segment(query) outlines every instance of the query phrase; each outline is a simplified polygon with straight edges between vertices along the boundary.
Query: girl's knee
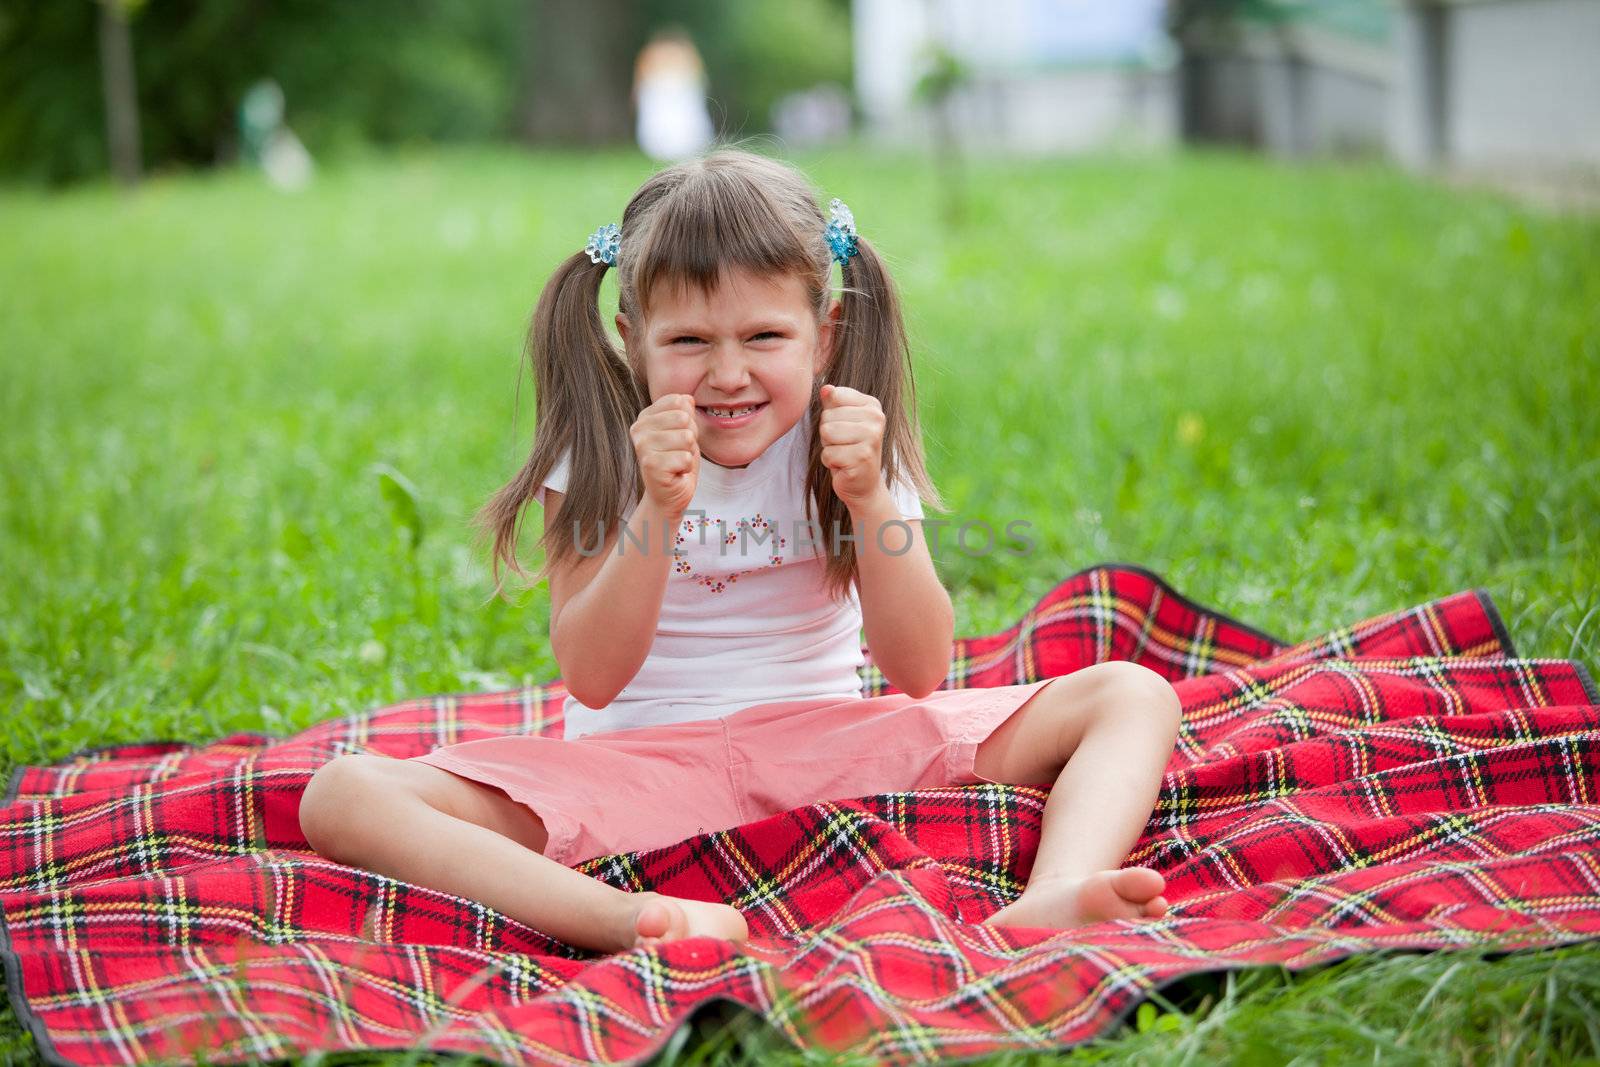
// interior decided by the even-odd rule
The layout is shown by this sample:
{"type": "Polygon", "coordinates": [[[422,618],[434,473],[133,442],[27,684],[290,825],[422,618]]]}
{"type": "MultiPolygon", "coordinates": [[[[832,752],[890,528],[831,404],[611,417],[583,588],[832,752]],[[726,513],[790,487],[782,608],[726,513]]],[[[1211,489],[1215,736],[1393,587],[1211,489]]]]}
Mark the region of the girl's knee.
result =
{"type": "Polygon", "coordinates": [[[1141,715],[1150,717],[1176,734],[1181,720],[1181,703],[1171,682],[1155,671],[1136,663],[1118,660],[1100,663],[1091,668],[1099,674],[1098,683],[1102,687],[1099,705],[1106,714],[1119,721],[1125,721],[1130,710],[1137,709],[1141,715]]]}
{"type": "Polygon", "coordinates": [[[331,858],[347,839],[353,822],[353,814],[366,808],[363,798],[371,795],[380,778],[380,770],[372,764],[384,758],[365,754],[345,754],[337,757],[315,770],[301,797],[298,815],[300,828],[308,843],[319,854],[331,858]]]}

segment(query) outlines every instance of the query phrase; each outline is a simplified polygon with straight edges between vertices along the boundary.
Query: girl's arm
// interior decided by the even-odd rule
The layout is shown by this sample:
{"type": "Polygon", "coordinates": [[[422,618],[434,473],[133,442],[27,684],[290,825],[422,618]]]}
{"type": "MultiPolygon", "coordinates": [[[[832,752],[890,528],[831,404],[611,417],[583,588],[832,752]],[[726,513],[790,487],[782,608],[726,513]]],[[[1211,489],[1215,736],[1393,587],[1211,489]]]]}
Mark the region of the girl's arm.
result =
{"type": "MultiPolygon", "coordinates": [[[[654,640],[672,558],[670,547],[663,549],[663,530],[676,531],[682,516],[666,513],[649,497],[642,498],[627,524],[631,539],[620,543],[621,529],[613,528],[598,556],[581,557],[570,567],[551,570],[551,645],[568,692],[586,706],[596,709],[607,707],[638,672],[654,640]]],[[[546,490],[545,523],[559,514],[561,493],[546,490]]]]}
{"type": "Polygon", "coordinates": [[[880,491],[860,505],[850,506],[859,571],[859,592],[867,644],[874,665],[899,689],[918,699],[935,690],[948,676],[953,649],[953,607],[933,565],[919,519],[902,518],[886,484],[880,491]],[[892,520],[910,527],[909,541],[901,525],[883,526],[892,520]]]}

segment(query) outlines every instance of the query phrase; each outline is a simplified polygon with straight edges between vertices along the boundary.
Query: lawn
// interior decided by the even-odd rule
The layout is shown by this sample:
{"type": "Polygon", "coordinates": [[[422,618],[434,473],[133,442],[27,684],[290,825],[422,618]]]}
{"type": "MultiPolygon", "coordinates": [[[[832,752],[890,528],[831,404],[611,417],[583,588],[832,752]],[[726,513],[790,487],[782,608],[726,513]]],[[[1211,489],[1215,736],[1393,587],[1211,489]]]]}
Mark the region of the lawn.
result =
{"type": "MultiPolygon", "coordinates": [[[[839,152],[799,160],[892,262],[906,302],[928,458],[953,523],[1029,521],[1030,553],[963,551],[947,530],[937,560],[964,635],[1001,629],[1066,574],[1105,559],[1148,565],[1199,601],[1292,639],[1477,585],[1494,595],[1522,655],[1600,660],[1600,221],[1542,214],[1490,194],[1444,190],[1380,167],[1295,167],[1228,155],[973,164],[964,222],[942,224],[937,176],[919,161],[839,152]]],[[[148,738],[203,740],[244,729],[278,733],[418,694],[512,687],[554,678],[543,588],[498,602],[467,521],[524,457],[532,430],[532,385],[519,367],[523,331],[546,274],[621,209],[650,168],[640,156],[468,150],[357,159],[325,168],[306,194],[277,194],[246,174],[157,178],[131,199],[105,187],[56,195],[0,191],[0,557],[0,776],[89,747],[148,738]]],[[[1488,959],[1465,954],[1358,959],[1285,981],[1266,971],[1227,980],[1140,1032],[1078,1051],[1083,1059],[1251,1058],[1296,1046],[1339,1059],[1383,1052],[1403,1061],[1562,1059],[1600,1048],[1600,946],[1488,959]]],[[[0,1019],[0,1055],[32,1056],[9,1008],[0,1019]]],[[[533,559],[537,514],[529,514],[522,552],[533,559]]]]}

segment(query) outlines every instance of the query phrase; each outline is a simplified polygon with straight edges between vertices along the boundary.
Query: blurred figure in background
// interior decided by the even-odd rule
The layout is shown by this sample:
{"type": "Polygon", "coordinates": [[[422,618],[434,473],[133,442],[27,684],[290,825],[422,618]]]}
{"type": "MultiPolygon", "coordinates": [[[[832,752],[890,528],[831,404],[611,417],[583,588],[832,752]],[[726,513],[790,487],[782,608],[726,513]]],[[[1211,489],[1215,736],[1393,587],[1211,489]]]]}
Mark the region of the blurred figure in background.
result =
{"type": "Polygon", "coordinates": [[[700,154],[713,142],[714,134],[707,107],[705,70],[698,52],[687,33],[678,26],[669,26],[656,33],[640,53],[636,61],[633,95],[637,113],[637,137],[641,150],[656,160],[677,161],[700,154]]]}
{"type": "Polygon", "coordinates": [[[239,122],[243,155],[247,163],[260,167],[275,187],[291,191],[303,188],[309,183],[313,169],[312,158],[300,140],[284,122],[285,102],[283,91],[276,81],[269,78],[258,80],[245,95],[239,109],[239,122]]]}

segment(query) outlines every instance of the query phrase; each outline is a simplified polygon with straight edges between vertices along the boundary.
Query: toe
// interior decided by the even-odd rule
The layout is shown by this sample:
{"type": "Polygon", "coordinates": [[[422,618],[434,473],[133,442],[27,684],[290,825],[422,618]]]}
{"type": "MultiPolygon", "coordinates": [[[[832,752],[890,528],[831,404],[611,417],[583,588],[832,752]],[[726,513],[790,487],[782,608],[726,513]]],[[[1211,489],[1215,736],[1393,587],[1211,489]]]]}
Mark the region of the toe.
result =
{"type": "Polygon", "coordinates": [[[1161,893],[1165,886],[1165,880],[1160,873],[1151,868],[1143,867],[1134,867],[1117,871],[1114,880],[1115,891],[1126,900],[1142,904],[1150,901],[1161,893]]]}
{"type": "Polygon", "coordinates": [[[642,906],[636,916],[635,925],[636,933],[643,939],[657,940],[668,932],[672,917],[671,910],[663,902],[656,900],[647,902],[642,906]]]}

